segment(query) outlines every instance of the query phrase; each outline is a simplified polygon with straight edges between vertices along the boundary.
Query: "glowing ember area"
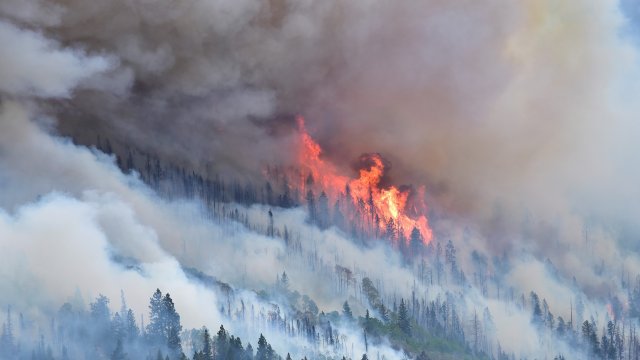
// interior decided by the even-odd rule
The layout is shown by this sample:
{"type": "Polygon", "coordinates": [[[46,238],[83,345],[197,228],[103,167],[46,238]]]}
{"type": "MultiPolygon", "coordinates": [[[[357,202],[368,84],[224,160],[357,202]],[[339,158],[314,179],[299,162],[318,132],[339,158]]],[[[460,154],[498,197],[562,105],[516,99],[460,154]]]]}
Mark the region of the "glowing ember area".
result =
{"type": "Polygon", "coordinates": [[[298,128],[301,138],[301,148],[299,152],[299,162],[308,173],[302,175],[300,188],[306,193],[312,187],[318,188],[322,191],[334,202],[342,197],[350,201],[344,214],[349,221],[357,220],[361,223],[377,228],[376,234],[394,238],[393,233],[398,234],[395,238],[409,242],[414,228],[418,230],[424,243],[428,244],[432,239],[432,232],[426,217],[426,206],[422,200],[424,192],[423,188],[416,192],[416,201],[412,201],[411,207],[407,204],[412,190],[402,190],[394,186],[384,188],[380,185],[385,172],[385,163],[379,154],[367,154],[362,156],[360,160],[365,166],[359,170],[359,178],[353,179],[339,174],[335,167],[321,158],[322,148],[308,133],[305,127],[304,117],[299,116],[297,120],[298,128]],[[359,214],[360,219],[353,219],[354,214],[359,214]],[[408,213],[411,208],[411,216],[408,213]]]}

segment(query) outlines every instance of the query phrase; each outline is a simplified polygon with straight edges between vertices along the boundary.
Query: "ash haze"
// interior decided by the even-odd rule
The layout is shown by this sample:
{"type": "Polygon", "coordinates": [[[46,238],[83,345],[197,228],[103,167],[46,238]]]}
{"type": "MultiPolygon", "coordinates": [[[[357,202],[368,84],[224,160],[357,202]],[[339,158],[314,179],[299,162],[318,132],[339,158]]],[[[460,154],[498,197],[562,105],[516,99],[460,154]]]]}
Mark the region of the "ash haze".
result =
{"type": "Polygon", "coordinates": [[[632,1],[389,1],[120,0],[2,0],[0,8],[0,204],[0,359],[288,359],[510,359],[635,359],[640,353],[640,257],[638,133],[640,66],[639,7],[632,1]],[[379,214],[373,204],[379,189],[359,198],[309,175],[300,162],[301,136],[294,119],[302,115],[324,162],[346,179],[355,179],[365,166],[360,155],[379,153],[387,170],[379,184],[400,194],[386,206],[411,217],[427,216],[433,240],[398,225],[397,215],[379,214]]]}

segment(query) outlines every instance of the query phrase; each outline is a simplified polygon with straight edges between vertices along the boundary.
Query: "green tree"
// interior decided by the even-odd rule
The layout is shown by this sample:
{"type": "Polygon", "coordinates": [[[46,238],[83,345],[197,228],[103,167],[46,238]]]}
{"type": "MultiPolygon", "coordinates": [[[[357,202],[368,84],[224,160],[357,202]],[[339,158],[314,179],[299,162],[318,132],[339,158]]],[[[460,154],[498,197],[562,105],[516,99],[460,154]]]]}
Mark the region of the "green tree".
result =
{"type": "Polygon", "coordinates": [[[180,316],[175,309],[175,306],[168,292],[163,299],[164,312],[165,320],[166,327],[164,331],[166,335],[166,340],[168,348],[176,354],[182,351],[180,335],[182,328],[180,321],[180,316]]]}
{"type": "Polygon", "coordinates": [[[165,326],[164,324],[165,320],[163,300],[163,296],[160,290],[158,288],[154,293],[150,299],[149,310],[149,323],[147,326],[147,335],[150,341],[157,343],[161,342],[164,336],[163,330],[165,326]]]}
{"type": "Polygon", "coordinates": [[[280,278],[280,286],[283,290],[288,291],[289,289],[289,279],[286,273],[286,272],[283,271],[282,275],[280,278]]]}
{"type": "Polygon", "coordinates": [[[261,333],[258,342],[258,347],[256,353],[255,359],[258,360],[269,360],[269,348],[271,346],[267,343],[266,338],[261,333]]]}
{"type": "Polygon", "coordinates": [[[582,325],[582,331],[583,341],[585,345],[585,348],[589,349],[590,353],[597,357],[599,354],[600,346],[597,335],[597,329],[595,323],[592,323],[587,320],[585,320],[582,325]]]}
{"type": "Polygon", "coordinates": [[[128,309],[126,314],[126,318],[124,320],[124,334],[127,340],[133,341],[137,338],[139,334],[139,330],[135,320],[135,316],[132,309],[128,309]]]}
{"type": "Polygon", "coordinates": [[[543,324],[543,316],[538,295],[534,292],[532,291],[530,294],[532,306],[532,322],[537,325],[539,325],[543,324]]]}
{"type": "Polygon", "coordinates": [[[445,248],[445,258],[446,262],[450,265],[452,275],[453,274],[455,274],[457,269],[456,250],[451,240],[448,240],[448,241],[445,248]]]}
{"type": "Polygon", "coordinates": [[[353,317],[352,311],[347,301],[345,301],[343,305],[343,313],[346,318],[350,320],[354,318],[353,317]]]}
{"type": "Polygon", "coordinates": [[[417,257],[421,256],[423,252],[424,246],[423,238],[418,228],[415,226],[412,230],[410,237],[410,248],[413,255],[417,257]]]}
{"type": "Polygon", "coordinates": [[[122,342],[121,337],[117,339],[116,347],[112,354],[110,358],[112,360],[123,360],[127,359],[127,355],[124,351],[122,342]]]}
{"type": "Polygon", "coordinates": [[[253,348],[251,344],[250,343],[246,345],[245,352],[245,359],[254,359],[253,348]]]}
{"type": "Polygon", "coordinates": [[[557,325],[556,329],[558,336],[563,337],[566,331],[566,324],[562,316],[559,316],[557,320],[557,325]]]}
{"type": "Polygon", "coordinates": [[[149,316],[150,322],[147,327],[147,333],[150,341],[156,344],[161,344],[165,345],[176,355],[180,353],[182,348],[181,345],[180,335],[182,328],[180,321],[180,316],[177,312],[174,304],[169,292],[163,297],[161,292],[158,288],[151,297],[149,306],[150,312],[149,316]]]}
{"type": "Polygon", "coordinates": [[[404,299],[401,299],[400,305],[398,309],[398,325],[402,332],[409,336],[411,335],[411,326],[408,311],[405,304],[404,299]]]}
{"type": "Polygon", "coordinates": [[[111,318],[110,311],[108,306],[110,301],[105,295],[99,294],[95,301],[90,304],[90,309],[92,320],[97,324],[104,325],[109,324],[111,318]]]}
{"type": "Polygon", "coordinates": [[[362,278],[362,288],[367,297],[370,304],[374,309],[378,309],[381,305],[381,301],[379,293],[376,287],[374,286],[372,281],[368,277],[362,278]]]}
{"type": "Polygon", "coordinates": [[[203,360],[213,360],[213,352],[211,344],[211,340],[208,329],[204,327],[203,340],[203,351],[202,349],[203,360]]]}
{"type": "Polygon", "coordinates": [[[215,343],[216,343],[215,349],[216,359],[225,359],[227,354],[229,344],[228,343],[228,334],[222,324],[217,334],[215,343]]]}

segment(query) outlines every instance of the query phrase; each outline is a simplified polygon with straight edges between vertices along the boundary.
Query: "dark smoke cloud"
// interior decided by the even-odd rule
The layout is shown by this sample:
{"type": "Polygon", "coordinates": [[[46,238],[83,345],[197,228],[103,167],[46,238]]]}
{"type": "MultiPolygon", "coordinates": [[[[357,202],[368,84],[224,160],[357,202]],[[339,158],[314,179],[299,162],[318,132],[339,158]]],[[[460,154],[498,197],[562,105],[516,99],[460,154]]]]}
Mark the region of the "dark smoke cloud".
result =
{"type": "MultiPolygon", "coordinates": [[[[109,133],[112,138],[165,156],[203,171],[209,170],[207,165],[253,171],[261,166],[260,161],[287,162],[287,141],[270,138],[259,124],[273,121],[281,114],[307,114],[318,135],[331,154],[354,160],[362,152],[377,151],[379,137],[385,133],[394,139],[404,138],[401,128],[418,116],[430,123],[448,123],[453,118],[469,117],[476,111],[481,111],[505,82],[505,64],[499,53],[504,38],[512,26],[512,10],[493,1],[480,5],[469,2],[454,5],[441,1],[390,4],[385,2],[351,2],[225,1],[190,0],[182,2],[167,1],[153,2],[112,1],[90,4],[80,1],[11,1],[0,9],[11,21],[46,32],[63,43],[94,54],[108,54],[120,63],[99,81],[104,91],[76,91],[74,98],[57,108],[61,117],[61,131],[88,142],[95,140],[95,129],[109,133]],[[335,136],[335,129],[344,130],[343,136],[335,136]],[[397,111],[406,108],[405,116],[397,111]]],[[[398,160],[405,155],[403,151],[390,151],[384,143],[379,146],[398,160]]],[[[414,144],[424,138],[419,134],[408,142],[414,144]]]]}
{"type": "MultiPolygon", "coordinates": [[[[588,226],[613,225],[634,235],[633,216],[638,204],[638,177],[633,116],[638,110],[628,94],[637,93],[636,51],[618,32],[626,21],[615,3],[596,1],[573,2],[427,1],[272,1],[230,0],[144,1],[8,0],[0,4],[4,36],[30,38],[9,60],[26,67],[22,72],[45,84],[37,90],[57,99],[47,101],[49,112],[59,120],[58,131],[85,143],[94,143],[97,134],[109,137],[116,146],[126,144],[209,174],[222,173],[248,177],[259,172],[265,163],[289,163],[296,140],[294,131],[281,131],[294,113],[306,115],[309,129],[326,150],[326,155],[347,171],[362,153],[378,152],[392,164],[392,182],[426,184],[430,206],[449,217],[471,219],[482,234],[482,246],[496,254],[523,248],[564,266],[567,273],[580,273],[583,261],[565,258],[567,250],[583,244],[588,226]],[[68,73],[28,66],[39,48],[62,49],[57,61],[68,73]],[[46,86],[49,74],[60,75],[65,87],[46,86]],[[86,58],[80,74],[73,62],[86,58]]],[[[592,231],[591,240],[599,239],[606,262],[615,263],[619,252],[605,244],[615,235],[592,231]]],[[[29,86],[18,89],[0,69],[2,90],[10,95],[29,93],[29,86]]],[[[603,288],[588,271],[577,278],[595,289],[603,288]]],[[[443,221],[439,233],[452,234],[455,226],[443,221]]]]}

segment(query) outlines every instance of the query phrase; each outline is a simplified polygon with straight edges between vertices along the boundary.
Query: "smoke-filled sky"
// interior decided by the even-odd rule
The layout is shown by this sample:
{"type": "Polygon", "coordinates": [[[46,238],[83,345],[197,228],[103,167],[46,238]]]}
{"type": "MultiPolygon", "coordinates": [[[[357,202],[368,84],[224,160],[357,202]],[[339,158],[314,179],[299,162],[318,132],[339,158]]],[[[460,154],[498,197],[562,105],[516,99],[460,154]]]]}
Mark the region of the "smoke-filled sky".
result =
{"type": "Polygon", "coordinates": [[[349,172],[351,162],[364,152],[379,152],[393,164],[392,176],[400,183],[426,183],[434,206],[488,221],[497,205],[550,213],[561,208],[609,218],[624,214],[637,197],[634,152],[636,78],[638,65],[633,18],[637,12],[632,2],[577,1],[409,1],[400,3],[381,1],[214,1],[210,0],[168,1],[8,1],[0,5],[3,38],[20,39],[10,55],[6,53],[2,86],[5,92],[23,91],[37,97],[54,96],[48,111],[58,119],[60,132],[94,143],[98,133],[120,143],[158,154],[207,174],[229,173],[240,177],[259,172],[265,163],[287,162],[291,145],[292,114],[303,114],[328,156],[349,172]],[[63,81],[78,84],[71,94],[58,85],[63,81]],[[42,81],[44,87],[37,90],[24,74],[42,81]],[[44,52],[52,59],[42,66],[35,63],[44,52]]]}
{"type": "Polygon", "coordinates": [[[391,178],[397,183],[425,184],[430,207],[446,217],[460,217],[474,224],[492,241],[487,245],[499,253],[514,246],[513,237],[522,237],[522,223],[544,224],[570,244],[582,241],[587,226],[603,226],[619,239],[632,240],[640,229],[633,225],[640,200],[635,117],[638,71],[637,8],[632,1],[405,1],[236,1],[220,0],[156,1],[6,0],[0,4],[0,37],[14,46],[0,58],[0,86],[5,98],[29,99],[47,127],[85,143],[95,143],[98,134],[115,144],[150,152],[203,173],[250,178],[268,164],[290,162],[295,139],[293,115],[304,114],[311,132],[325,150],[326,156],[347,171],[362,152],[379,152],[392,163],[391,178]]]}

